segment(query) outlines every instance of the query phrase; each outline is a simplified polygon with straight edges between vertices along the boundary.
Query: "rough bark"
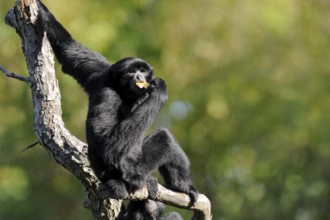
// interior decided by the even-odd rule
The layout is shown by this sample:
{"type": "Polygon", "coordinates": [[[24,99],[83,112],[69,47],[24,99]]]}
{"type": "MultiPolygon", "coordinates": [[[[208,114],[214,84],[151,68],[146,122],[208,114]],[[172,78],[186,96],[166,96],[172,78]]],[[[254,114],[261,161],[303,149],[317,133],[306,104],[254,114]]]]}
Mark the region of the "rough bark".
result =
{"type": "MultiPolygon", "coordinates": [[[[22,40],[22,46],[26,61],[29,74],[27,78],[18,75],[10,72],[0,66],[0,69],[9,77],[15,78],[28,83],[31,89],[34,112],[34,131],[39,141],[58,163],[69,171],[80,180],[86,190],[85,207],[91,210],[95,219],[102,220],[117,219],[121,209],[122,200],[108,199],[103,199],[98,189],[99,182],[90,167],[87,155],[87,145],[71,134],[65,127],[61,115],[62,113],[60,99],[61,97],[57,81],[55,76],[54,59],[51,48],[47,39],[34,24],[38,13],[38,9],[34,0],[18,0],[13,8],[8,11],[6,18],[6,23],[14,28],[22,40]]],[[[211,219],[211,205],[206,196],[200,194],[198,200],[193,207],[188,207],[190,199],[188,195],[171,191],[160,185],[156,200],[168,204],[182,208],[194,210],[195,214],[193,219],[207,220],[211,219]]],[[[143,199],[148,197],[148,191],[144,188],[130,195],[128,199],[143,199]]]]}

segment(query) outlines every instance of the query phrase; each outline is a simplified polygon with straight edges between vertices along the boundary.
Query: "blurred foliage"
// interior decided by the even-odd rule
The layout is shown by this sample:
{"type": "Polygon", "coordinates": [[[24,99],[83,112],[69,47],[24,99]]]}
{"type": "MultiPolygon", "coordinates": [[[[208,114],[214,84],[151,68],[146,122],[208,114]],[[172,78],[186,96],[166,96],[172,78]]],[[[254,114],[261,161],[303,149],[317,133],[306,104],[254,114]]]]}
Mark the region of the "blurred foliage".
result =
{"type": "MultiPolygon", "coordinates": [[[[168,1],[144,0],[116,1],[112,0],[85,1],[45,0],[46,4],[78,41],[102,53],[112,62],[127,56],[137,56],[145,59],[153,65],[157,75],[167,81],[170,100],[157,119],[155,126],[169,126],[191,160],[195,184],[201,193],[205,194],[212,200],[214,220],[281,219],[296,220],[329,219],[328,210],[330,203],[330,146],[330,101],[330,26],[329,1],[324,0],[258,1],[212,0],[168,1]]],[[[26,84],[2,76],[0,83],[0,219],[46,219],[51,220],[92,219],[91,213],[83,208],[83,189],[79,182],[59,165],[39,146],[20,154],[20,150],[36,140],[32,128],[32,107],[30,91],[26,84]]],[[[60,72],[57,65],[58,77],[62,93],[63,115],[66,125],[75,135],[84,140],[84,123],[87,107],[86,96],[74,80],[60,72]]],[[[18,37],[13,29],[0,22],[0,63],[12,71],[23,75],[27,72],[18,37]]],[[[0,17],[4,18],[6,11],[13,6],[14,1],[0,1],[0,17]]],[[[186,219],[191,213],[182,211],[186,219]]]]}

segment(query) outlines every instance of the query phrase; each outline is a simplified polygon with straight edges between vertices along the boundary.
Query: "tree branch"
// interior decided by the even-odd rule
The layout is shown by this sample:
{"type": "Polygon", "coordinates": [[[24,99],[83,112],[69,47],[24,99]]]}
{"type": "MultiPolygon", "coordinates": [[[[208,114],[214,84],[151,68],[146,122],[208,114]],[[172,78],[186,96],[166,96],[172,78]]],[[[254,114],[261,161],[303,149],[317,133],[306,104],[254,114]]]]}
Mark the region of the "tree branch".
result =
{"type": "MultiPolygon", "coordinates": [[[[39,142],[53,157],[56,161],[79,179],[85,187],[86,191],[85,207],[90,208],[93,214],[95,219],[100,220],[117,219],[121,209],[121,200],[109,199],[103,199],[98,189],[100,183],[90,167],[87,155],[87,145],[73,136],[65,127],[61,115],[60,93],[55,75],[54,60],[49,43],[45,35],[34,25],[38,12],[38,8],[35,0],[18,0],[14,8],[8,11],[6,18],[6,23],[15,28],[22,41],[23,51],[25,56],[29,74],[28,78],[22,77],[10,72],[2,67],[0,68],[7,76],[29,82],[32,93],[34,112],[34,130],[39,142]]],[[[190,200],[188,195],[171,191],[158,184],[158,192],[156,200],[165,203],[182,208],[195,210],[194,220],[211,220],[211,205],[206,196],[200,194],[198,200],[193,207],[188,207],[190,200]]],[[[130,195],[128,199],[137,200],[148,198],[148,192],[146,187],[130,195]]]]}
{"type": "Polygon", "coordinates": [[[28,78],[21,76],[7,70],[7,69],[0,65],[0,71],[1,71],[8,77],[15,78],[15,79],[29,83],[29,82],[28,78]]]}
{"type": "Polygon", "coordinates": [[[20,151],[20,153],[22,153],[27,150],[34,147],[36,145],[41,143],[38,141],[34,143],[29,145],[20,151]]]}

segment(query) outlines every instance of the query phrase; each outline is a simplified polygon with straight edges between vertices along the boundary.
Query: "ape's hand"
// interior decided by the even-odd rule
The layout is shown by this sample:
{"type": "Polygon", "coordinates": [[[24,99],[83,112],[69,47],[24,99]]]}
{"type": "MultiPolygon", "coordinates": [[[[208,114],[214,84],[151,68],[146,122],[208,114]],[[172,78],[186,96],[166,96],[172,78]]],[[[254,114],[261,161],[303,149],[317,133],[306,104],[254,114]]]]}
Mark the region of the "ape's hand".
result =
{"type": "Polygon", "coordinates": [[[158,99],[161,103],[162,104],[164,104],[167,100],[168,99],[167,90],[166,86],[165,81],[159,78],[155,78],[150,84],[148,90],[152,97],[154,97],[158,99]]]}

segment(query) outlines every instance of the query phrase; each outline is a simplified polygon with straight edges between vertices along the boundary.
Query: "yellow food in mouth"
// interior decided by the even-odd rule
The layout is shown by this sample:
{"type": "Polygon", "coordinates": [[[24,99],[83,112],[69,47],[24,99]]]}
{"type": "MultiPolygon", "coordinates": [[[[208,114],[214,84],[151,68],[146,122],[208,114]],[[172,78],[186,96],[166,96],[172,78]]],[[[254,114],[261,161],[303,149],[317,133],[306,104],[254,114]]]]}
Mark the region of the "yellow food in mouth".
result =
{"type": "Polygon", "coordinates": [[[136,82],[136,84],[140,89],[144,88],[146,89],[151,85],[149,83],[145,82],[136,82]]]}

